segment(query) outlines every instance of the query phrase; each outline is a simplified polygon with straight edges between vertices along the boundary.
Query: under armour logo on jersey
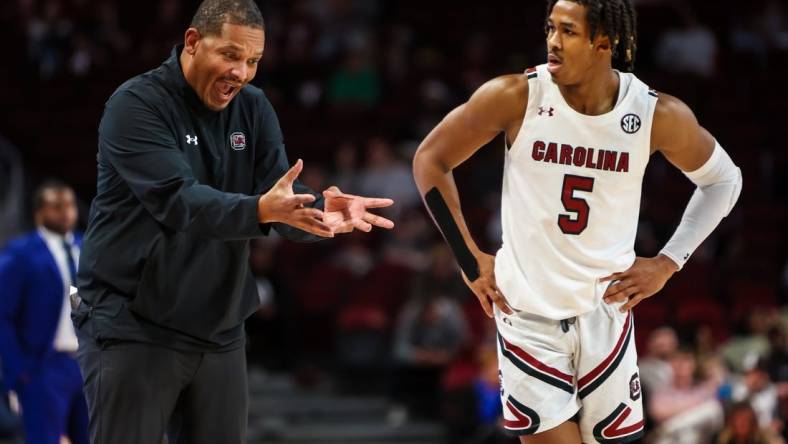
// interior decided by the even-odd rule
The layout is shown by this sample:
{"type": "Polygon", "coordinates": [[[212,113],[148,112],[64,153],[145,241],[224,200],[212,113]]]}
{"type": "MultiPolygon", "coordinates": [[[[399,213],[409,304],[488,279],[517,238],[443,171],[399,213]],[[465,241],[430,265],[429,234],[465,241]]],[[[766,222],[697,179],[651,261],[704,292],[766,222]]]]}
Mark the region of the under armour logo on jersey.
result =
{"type": "Polygon", "coordinates": [[[186,140],[187,144],[191,144],[198,145],[198,137],[196,136],[186,135],[186,140]]]}
{"type": "Polygon", "coordinates": [[[544,114],[545,113],[547,113],[549,117],[555,116],[554,115],[554,108],[552,107],[545,109],[544,107],[540,106],[539,108],[538,115],[540,116],[544,114]]]}
{"type": "Polygon", "coordinates": [[[623,131],[629,134],[634,134],[640,129],[641,125],[641,120],[638,115],[632,114],[627,114],[622,118],[621,123],[621,127],[623,131]]]}

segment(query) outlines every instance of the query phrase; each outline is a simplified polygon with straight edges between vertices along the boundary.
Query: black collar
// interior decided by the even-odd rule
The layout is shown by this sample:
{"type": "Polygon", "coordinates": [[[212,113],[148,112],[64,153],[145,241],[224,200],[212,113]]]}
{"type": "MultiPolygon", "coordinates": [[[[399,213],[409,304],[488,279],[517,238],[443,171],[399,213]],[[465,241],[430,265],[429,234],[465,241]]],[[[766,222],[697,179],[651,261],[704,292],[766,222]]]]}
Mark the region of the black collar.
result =
{"type": "Polygon", "coordinates": [[[170,57],[162,64],[167,77],[176,91],[182,96],[192,111],[202,116],[208,116],[215,115],[219,112],[210,109],[206,106],[185,78],[180,61],[180,56],[184,47],[184,44],[178,44],[173,47],[170,57]]]}

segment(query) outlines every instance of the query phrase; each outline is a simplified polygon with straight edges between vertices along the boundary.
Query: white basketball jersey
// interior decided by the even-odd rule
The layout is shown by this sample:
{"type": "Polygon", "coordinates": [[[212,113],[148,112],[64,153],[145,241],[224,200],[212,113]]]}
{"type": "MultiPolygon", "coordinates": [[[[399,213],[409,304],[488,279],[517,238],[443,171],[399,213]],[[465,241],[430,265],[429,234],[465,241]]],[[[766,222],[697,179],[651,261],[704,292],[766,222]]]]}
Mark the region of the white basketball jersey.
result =
{"type": "Polygon", "coordinates": [[[553,319],[563,319],[589,312],[597,306],[607,286],[599,278],[627,269],[635,260],[634,245],[639,214],[642,180],[650,154],[651,127],[658,95],[632,74],[620,73],[620,98],[614,109],[603,115],[591,116],[578,113],[566,103],[545,65],[527,70],[529,89],[527,110],[519,134],[505,156],[502,196],[502,218],[503,244],[496,257],[495,272],[497,284],[513,308],[553,319]]]}

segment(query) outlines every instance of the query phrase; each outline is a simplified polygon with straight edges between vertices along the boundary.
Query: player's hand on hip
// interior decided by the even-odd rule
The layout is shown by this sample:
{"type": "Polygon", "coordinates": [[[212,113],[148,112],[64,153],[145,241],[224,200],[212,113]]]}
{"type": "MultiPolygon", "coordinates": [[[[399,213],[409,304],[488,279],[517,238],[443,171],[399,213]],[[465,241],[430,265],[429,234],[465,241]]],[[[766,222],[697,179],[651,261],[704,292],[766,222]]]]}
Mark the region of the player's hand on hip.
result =
{"type": "Polygon", "coordinates": [[[603,296],[604,301],[609,304],[627,301],[619,310],[625,312],[631,309],[644,299],[653,295],[662,289],[669,278],[678,270],[678,266],[670,259],[662,254],[652,258],[637,257],[633,265],[628,269],[622,272],[612,274],[601,279],[600,282],[611,282],[603,296]]]}
{"type": "Polygon", "coordinates": [[[384,198],[372,198],[353,195],[341,192],[338,187],[332,186],[322,192],[325,199],[323,221],[336,233],[346,233],[358,229],[365,232],[371,231],[374,226],[391,230],[395,225],[391,220],[369,212],[368,209],[388,207],[394,203],[392,199],[384,198]]]}
{"type": "Polygon", "coordinates": [[[334,237],[334,231],[322,221],[324,214],[320,209],[303,206],[315,201],[315,196],[308,194],[293,194],[293,184],[303,168],[303,163],[300,158],[291,169],[286,172],[268,192],[261,196],[258,202],[258,220],[262,223],[278,222],[286,224],[318,236],[327,237],[334,237]]]}
{"type": "Polygon", "coordinates": [[[503,312],[510,315],[515,312],[508,304],[503,294],[497,286],[494,271],[495,257],[485,253],[480,253],[476,258],[479,270],[479,277],[472,282],[468,278],[463,271],[462,275],[465,282],[478,298],[483,309],[490,318],[494,317],[494,312],[492,304],[494,304],[503,312]]]}

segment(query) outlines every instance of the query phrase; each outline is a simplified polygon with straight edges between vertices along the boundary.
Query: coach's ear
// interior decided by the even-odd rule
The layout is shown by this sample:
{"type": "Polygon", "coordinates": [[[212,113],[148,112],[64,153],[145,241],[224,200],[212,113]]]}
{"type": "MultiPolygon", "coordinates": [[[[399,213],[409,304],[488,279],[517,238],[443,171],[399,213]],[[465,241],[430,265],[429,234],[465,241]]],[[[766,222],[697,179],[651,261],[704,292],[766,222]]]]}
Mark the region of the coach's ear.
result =
{"type": "Polygon", "coordinates": [[[194,55],[196,51],[200,41],[202,37],[200,33],[196,28],[191,27],[186,30],[184,37],[184,51],[190,55],[194,55]]]}

